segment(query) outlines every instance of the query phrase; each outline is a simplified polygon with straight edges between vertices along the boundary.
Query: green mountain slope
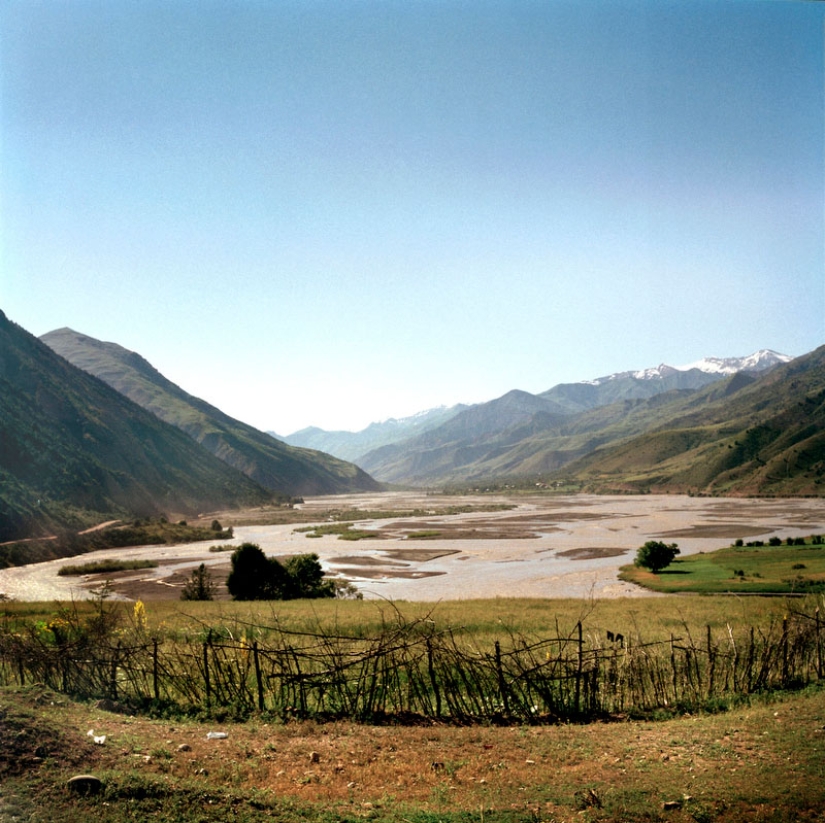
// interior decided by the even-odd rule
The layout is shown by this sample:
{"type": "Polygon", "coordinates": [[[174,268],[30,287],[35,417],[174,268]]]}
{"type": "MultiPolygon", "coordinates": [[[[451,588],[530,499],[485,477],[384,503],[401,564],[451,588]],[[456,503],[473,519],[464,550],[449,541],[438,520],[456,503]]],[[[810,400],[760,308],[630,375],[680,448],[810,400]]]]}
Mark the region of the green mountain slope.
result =
{"type": "Polygon", "coordinates": [[[593,491],[614,488],[688,491],[723,494],[825,495],[825,345],[806,356],[800,357],[755,379],[745,380],[739,374],[672,404],[665,421],[638,435],[597,449],[565,467],[564,474],[588,485],[593,491]]]}
{"type": "Polygon", "coordinates": [[[290,446],[265,433],[230,417],[204,401],[189,394],[163,376],[141,356],[113,343],[103,342],[65,328],[44,334],[41,340],[72,364],[97,377],[147,410],[180,429],[222,461],[247,475],[263,487],[285,495],[311,495],[376,490],[381,486],[364,471],[353,464],[317,451],[290,446]]]}
{"type": "Polygon", "coordinates": [[[113,517],[195,513],[220,507],[258,506],[270,501],[271,493],[214,457],[173,426],[168,425],[94,377],[74,367],[33,336],[0,314],[0,541],[47,534],[61,528],[78,528],[113,517]]]}
{"type": "MultiPolygon", "coordinates": [[[[824,388],[821,372],[822,349],[763,373],[742,372],[707,382],[702,378],[689,385],[675,381],[671,390],[650,396],[633,396],[605,405],[589,406],[596,401],[589,385],[566,387],[535,397],[515,392],[457,415],[447,424],[419,437],[371,452],[358,462],[382,480],[420,485],[486,483],[508,479],[572,479],[592,490],[643,490],[648,489],[729,493],[821,494],[823,490],[815,475],[822,460],[817,392],[824,388]],[[558,414],[560,405],[587,410],[558,414]],[[760,469],[755,460],[771,464],[760,469]]],[[[607,383],[610,392],[635,391],[632,379],[607,383]]],[[[597,402],[610,399],[602,393],[597,402]]]]}

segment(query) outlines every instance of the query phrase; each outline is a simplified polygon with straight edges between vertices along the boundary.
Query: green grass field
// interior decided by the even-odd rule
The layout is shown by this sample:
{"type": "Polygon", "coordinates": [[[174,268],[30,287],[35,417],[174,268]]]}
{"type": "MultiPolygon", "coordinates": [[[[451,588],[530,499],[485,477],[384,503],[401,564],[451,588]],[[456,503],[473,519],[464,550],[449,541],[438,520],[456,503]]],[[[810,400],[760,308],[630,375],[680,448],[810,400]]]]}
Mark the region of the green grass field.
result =
{"type": "Polygon", "coordinates": [[[688,592],[699,593],[781,594],[786,595],[825,592],[825,544],[812,544],[809,539],[804,545],[729,546],[713,552],[697,554],[675,559],[672,564],[655,574],[646,569],[635,566],[624,566],[620,573],[621,579],[638,584],[659,592],[672,593],[688,592]]]}

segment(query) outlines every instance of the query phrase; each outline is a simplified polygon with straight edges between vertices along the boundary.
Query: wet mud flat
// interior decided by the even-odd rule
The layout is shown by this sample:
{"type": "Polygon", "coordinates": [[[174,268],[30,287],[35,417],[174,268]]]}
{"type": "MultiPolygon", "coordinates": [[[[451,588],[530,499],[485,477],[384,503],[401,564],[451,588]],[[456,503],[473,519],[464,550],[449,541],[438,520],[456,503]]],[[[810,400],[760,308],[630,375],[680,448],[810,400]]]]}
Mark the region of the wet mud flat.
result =
{"type": "MultiPolygon", "coordinates": [[[[301,507],[301,513],[312,522],[329,523],[338,511],[365,511],[365,519],[352,522],[352,529],[375,532],[368,540],[346,541],[333,534],[310,538],[293,523],[236,526],[232,547],[248,541],[259,545],[269,556],[282,557],[305,553],[317,553],[329,577],[352,583],[365,598],[426,601],[498,597],[650,597],[651,592],[618,580],[618,567],[632,562],[637,548],[650,538],[678,543],[682,554],[718,549],[740,539],[799,536],[825,532],[825,501],[816,499],[713,499],[670,495],[620,496],[448,496],[395,492],[391,493],[310,498],[301,507]],[[451,508],[478,506],[476,510],[446,513],[451,508]],[[415,517],[401,518],[398,511],[416,511],[415,517]],[[386,518],[375,516],[379,511],[391,514],[386,518]]],[[[219,597],[227,597],[224,584],[229,568],[229,553],[209,553],[210,543],[97,551],[83,559],[129,558],[158,560],[158,569],[68,580],[56,575],[65,560],[0,571],[0,592],[20,600],[45,600],[87,596],[107,578],[118,596],[129,599],[177,599],[195,567],[204,562],[218,587],[219,597]]]]}

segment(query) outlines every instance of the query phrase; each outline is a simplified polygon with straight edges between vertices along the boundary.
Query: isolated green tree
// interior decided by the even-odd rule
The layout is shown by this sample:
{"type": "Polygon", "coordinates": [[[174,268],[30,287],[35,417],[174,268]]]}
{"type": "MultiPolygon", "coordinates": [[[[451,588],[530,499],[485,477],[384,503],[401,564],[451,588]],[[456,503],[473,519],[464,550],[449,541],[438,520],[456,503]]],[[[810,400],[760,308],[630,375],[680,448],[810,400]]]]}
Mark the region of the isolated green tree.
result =
{"type": "Polygon", "coordinates": [[[268,558],[257,544],[243,543],[231,556],[231,570],[227,580],[227,587],[234,600],[260,600],[283,599],[288,589],[288,576],[280,563],[276,560],[268,558]]]}
{"type": "Polygon", "coordinates": [[[316,554],[301,555],[290,557],[284,565],[276,559],[267,557],[257,544],[243,543],[231,556],[232,567],[227,582],[227,587],[234,600],[281,600],[301,598],[335,597],[334,583],[323,580],[323,570],[316,554]]]}
{"type": "Polygon", "coordinates": [[[655,573],[668,566],[680,552],[677,544],[666,544],[660,541],[647,541],[644,545],[637,550],[637,554],[635,560],[635,565],[646,568],[655,573]]]}
{"type": "Polygon", "coordinates": [[[202,562],[197,568],[192,571],[191,577],[184,587],[181,592],[181,600],[188,601],[209,601],[213,600],[215,587],[209,571],[202,562]]]}

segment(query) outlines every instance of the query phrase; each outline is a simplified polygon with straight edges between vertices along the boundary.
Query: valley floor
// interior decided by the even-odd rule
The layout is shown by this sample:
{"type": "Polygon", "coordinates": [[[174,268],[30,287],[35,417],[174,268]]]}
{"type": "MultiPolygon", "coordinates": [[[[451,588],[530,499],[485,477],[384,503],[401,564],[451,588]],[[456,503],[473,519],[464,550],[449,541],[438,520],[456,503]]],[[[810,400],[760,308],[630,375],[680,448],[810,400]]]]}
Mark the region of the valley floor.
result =
{"type": "MultiPolygon", "coordinates": [[[[683,555],[729,546],[736,538],[768,540],[772,536],[802,536],[825,532],[825,501],[814,499],[756,499],[700,498],[672,495],[622,496],[447,496],[396,492],[307,499],[302,508],[313,522],[324,525],[336,521],[336,513],[354,508],[368,512],[419,509],[428,513],[415,518],[369,518],[353,523],[354,529],[376,532],[375,538],[348,542],[333,534],[313,538],[293,525],[234,525],[235,539],[222,548],[253,542],[271,556],[284,556],[312,552],[317,553],[328,575],[351,582],[366,599],[430,601],[504,597],[620,597],[657,595],[617,579],[619,566],[632,562],[637,548],[650,538],[677,543],[683,555]],[[486,506],[510,503],[511,509],[453,514],[439,513],[449,506],[486,506]]],[[[229,552],[209,552],[210,542],[176,546],[159,546],[97,551],[83,556],[83,561],[136,558],[157,560],[159,568],[115,574],[112,580],[119,597],[145,600],[176,599],[194,567],[205,562],[216,581],[223,581],[229,569],[229,552]]],[[[0,570],[0,593],[23,601],[66,600],[88,597],[102,581],[101,576],[59,577],[60,567],[78,562],[75,558],[0,570]]],[[[232,525],[232,515],[221,513],[223,525],[232,525]]]]}

